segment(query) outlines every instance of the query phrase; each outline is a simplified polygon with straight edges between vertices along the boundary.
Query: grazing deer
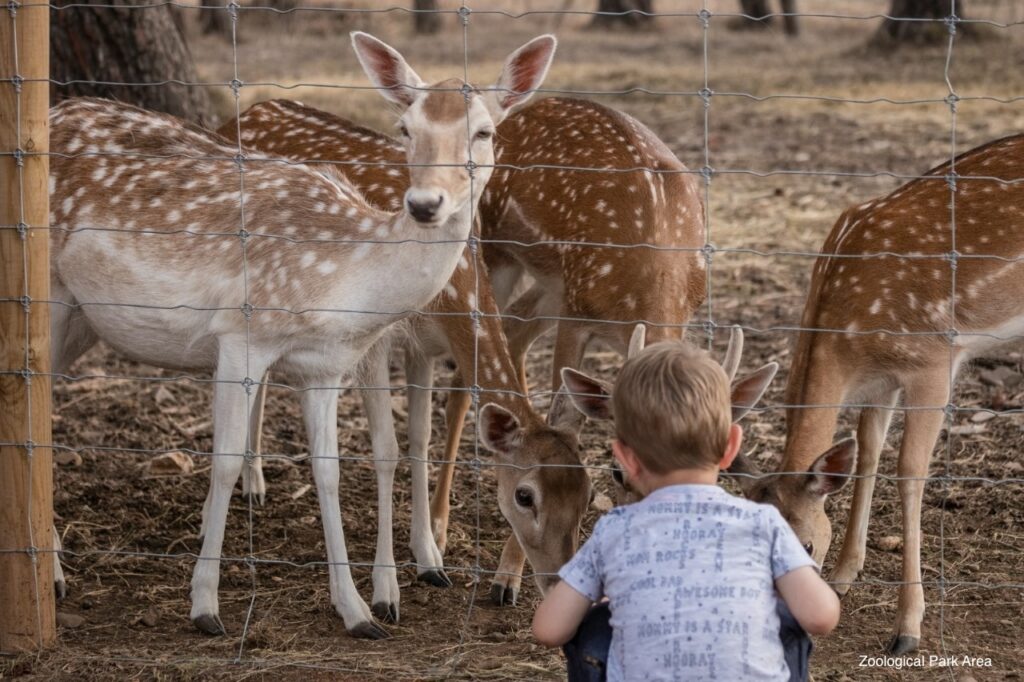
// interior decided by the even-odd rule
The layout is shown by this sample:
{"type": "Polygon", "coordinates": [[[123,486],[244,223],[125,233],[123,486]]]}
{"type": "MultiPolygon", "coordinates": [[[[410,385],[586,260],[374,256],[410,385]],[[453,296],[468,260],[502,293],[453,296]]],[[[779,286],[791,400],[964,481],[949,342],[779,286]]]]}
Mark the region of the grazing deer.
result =
{"type": "MultiPolygon", "coordinates": [[[[1014,136],[974,149],[925,174],[884,197],[847,210],[839,217],[816,262],[787,387],[787,440],[777,472],[799,474],[746,479],[749,498],[775,503],[819,564],[832,542],[831,526],[824,507],[825,497],[843,486],[856,465],[856,484],[844,542],[831,577],[839,594],[845,594],[864,566],[867,528],[879,457],[899,395],[903,394],[904,426],[897,466],[903,521],[903,566],[895,628],[887,650],[897,656],[917,648],[925,605],[921,576],[921,506],[931,456],[951,399],[952,381],[964,361],[1024,332],[1024,312],[1015,286],[1024,281],[1017,261],[1024,253],[1024,136],[1014,136]],[[849,400],[870,405],[861,410],[856,440],[848,439],[830,447],[842,403],[849,400]],[[950,200],[955,211],[955,243],[950,200]],[[955,197],[949,187],[955,180],[955,197]]],[[[758,474],[750,461],[741,460],[734,468],[744,473],[758,474]]]]}
{"type": "MultiPolygon", "coordinates": [[[[511,358],[483,263],[474,261],[473,250],[467,249],[447,286],[426,308],[426,315],[415,317],[403,341],[409,392],[409,453],[413,473],[411,545],[421,579],[436,585],[450,584],[441,567],[441,555],[430,529],[426,467],[431,429],[430,394],[434,358],[450,354],[471,377],[475,361],[480,360],[478,381],[485,404],[480,413],[482,442],[506,465],[497,468],[499,505],[538,572],[538,586],[545,590],[553,575],[575,552],[580,521],[589,501],[590,484],[578,457],[578,432],[583,420],[560,396],[546,423],[530,404],[511,358]],[[472,318],[475,308],[483,312],[477,327],[472,318]]],[[[399,207],[409,179],[399,145],[388,137],[297,102],[277,100],[256,104],[222,127],[221,133],[232,138],[240,134],[245,147],[296,161],[330,164],[351,180],[371,203],[386,208],[399,207]]],[[[399,452],[387,392],[379,390],[363,391],[377,467],[380,513],[374,585],[374,611],[383,618],[397,619],[398,592],[391,532],[391,487],[399,452]],[[377,606],[393,605],[391,613],[377,613],[377,606]]],[[[543,36],[510,56],[506,71],[520,80],[499,83],[502,106],[508,108],[524,102],[542,79],[555,46],[554,39],[543,36]]],[[[365,375],[376,386],[388,386],[387,357],[377,354],[365,375]]],[[[261,495],[264,485],[257,465],[251,475],[252,489],[243,483],[243,491],[261,495]]]]}
{"type": "Polygon", "coordinates": [[[251,448],[252,389],[269,369],[282,373],[300,389],[329,560],[331,602],[352,635],[373,638],[387,637],[356,590],[349,567],[340,512],[336,414],[339,384],[391,324],[430,303],[454,272],[471,229],[471,217],[491,172],[495,124],[506,112],[503,102],[449,81],[429,90],[395,50],[366,34],[353,33],[353,43],[368,73],[389,88],[381,92],[403,110],[402,123],[413,133],[405,158],[412,168],[403,210],[389,213],[370,206],[352,183],[329,169],[290,164],[235,161],[240,147],[174,118],[113,102],[92,99],[64,101],[52,111],[53,168],[53,293],[61,303],[53,313],[54,367],[60,372],[99,338],[132,359],[164,367],[215,370],[214,453],[203,546],[192,579],[192,620],[204,633],[224,634],[218,607],[219,565],[230,494],[251,448]],[[469,129],[472,141],[455,134],[469,129]]]}

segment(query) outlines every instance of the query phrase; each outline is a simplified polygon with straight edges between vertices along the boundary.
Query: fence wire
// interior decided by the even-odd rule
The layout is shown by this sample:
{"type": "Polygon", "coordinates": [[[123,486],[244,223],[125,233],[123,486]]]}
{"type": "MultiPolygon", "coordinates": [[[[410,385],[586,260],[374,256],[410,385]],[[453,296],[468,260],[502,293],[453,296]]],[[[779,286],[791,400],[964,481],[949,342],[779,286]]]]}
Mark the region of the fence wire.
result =
{"type": "MultiPolygon", "coordinates": [[[[554,391],[529,394],[523,391],[481,387],[479,371],[481,361],[480,334],[481,322],[490,318],[514,319],[520,322],[576,323],[596,320],[566,315],[521,316],[504,313],[496,315],[481,308],[481,277],[488,276],[481,268],[481,251],[489,244],[527,248],[553,245],[607,249],[642,249],[701,255],[706,266],[706,294],[703,319],[668,324],[662,320],[599,320],[604,323],[630,326],[642,322],[654,327],[670,327],[686,331],[691,338],[703,333],[705,347],[711,350],[720,332],[736,326],[755,336],[803,333],[842,334],[853,336],[882,335],[893,338],[937,337],[949,341],[949,387],[946,405],[940,408],[944,413],[946,441],[941,460],[941,472],[937,475],[914,476],[875,474],[868,476],[849,474],[850,479],[870,478],[889,482],[918,481],[939,487],[943,501],[939,515],[939,554],[938,577],[934,580],[921,580],[920,586],[938,589],[939,646],[943,655],[948,657],[946,598],[949,590],[960,586],[991,590],[1024,590],[1024,582],[986,582],[974,580],[950,580],[947,575],[946,536],[946,516],[952,483],[978,484],[989,488],[1024,484],[1024,478],[1015,476],[993,477],[955,473],[953,451],[957,438],[956,415],[986,413],[1001,417],[1024,414],[1024,407],[1000,409],[956,404],[954,393],[957,365],[957,340],[970,335],[990,338],[994,343],[1022,339],[1021,335],[960,330],[957,323],[957,271],[959,262],[986,259],[1006,263],[1024,262],[1024,256],[961,252],[957,247],[957,187],[970,182],[997,182],[1004,186],[1024,183],[1024,178],[960,175],[956,171],[958,106],[965,102],[986,102],[1009,105],[1024,101],[1024,96],[960,95],[954,86],[951,70],[959,27],[973,24],[1008,31],[1024,24],[1022,20],[1001,21],[958,17],[956,0],[950,0],[950,14],[944,18],[928,19],[889,16],[885,14],[853,14],[804,12],[791,15],[776,13],[758,17],[732,12],[712,12],[708,0],[703,0],[698,12],[639,12],[607,13],[566,9],[515,12],[487,7],[487,1],[476,3],[463,1],[457,9],[413,10],[407,7],[347,8],[299,6],[288,8],[254,5],[242,6],[233,1],[216,7],[174,2],[141,3],[130,7],[137,11],[168,6],[189,10],[224,10],[230,17],[231,61],[232,79],[228,82],[195,82],[170,79],[142,83],[103,81],[61,81],[51,78],[47,82],[58,87],[82,83],[148,88],[174,84],[206,88],[226,88],[230,90],[236,123],[236,156],[195,155],[189,154],[163,155],[123,152],[87,151],[78,153],[48,152],[51,157],[74,158],[103,157],[139,160],[157,160],[175,158],[192,161],[229,161],[237,164],[239,207],[238,231],[218,233],[176,229],[171,226],[147,225],[129,230],[100,224],[77,226],[75,231],[122,232],[168,236],[237,238],[242,265],[243,288],[238,306],[226,308],[200,306],[187,302],[171,307],[140,303],[118,304],[100,301],[79,301],[73,304],[58,300],[33,300],[28,298],[27,249],[23,252],[26,275],[23,296],[0,297],[0,303],[25,305],[26,324],[31,305],[69,306],[79,311],[94,306],[124,306],[141,309],[239,312],[245,316],[246,340],[246,373],[243,381],[248,413],[252,414],[255,398],[253,390],[279,389],[301,395],[310,391],[341,391],[353,389],[376,391],[430,391],[432,387],[407,381],[403,384],[370,385],[357,379],[340,385],[298,386],[253,375],[250,359],[252,326],[259,313],[270,312],[299,316],[315,313],[394,315],[396,311],[332,308],[300,308],[256,306],[250,303],[249,244],[253,238],[273,239],[292,244],[311,243],[394,245],[409,243],[441,244],[444,240],[432,241],[367,239],[297,239],[288,235],[247,230],[245,209],[246,197],[253,192],[246,187],[246,168],[253,163],[295,164],[410,168],[416,164],[334,158],[296,159],[250,152],[243,143],[241,94],[245,88],[266,87],[288,91],[300,88],[316,88],[358,91],[374,90],[371,86],[336,83],[302,81],[286,84],[270,81],[244,81],[238,51],[239,25],[247,14],[265,13],[277,16],[304,13],[367,15],[411,15],[422,11],[457,17],[461,28],[463,81],[469,82],[470,47],[474,17],[480,16],[500,16],[512,19],[552,16],[618,16],[633,14],[654,18],[688,18],[699,22],[701,32],[702,87],[695,91],[633,87],[622,89],[561,89],[542,87],[537,90],[538,95],[599,96],[624,96],[640,94],[664,98],[697,99],[702,108],[701,168],[680,171],[645,167],[620,167],[537,164],[475,164],[471,154],[468,169],[471,188],[475,181],[474,168],[526,172],[546,170],[581,172],[613,177],[638,172],[657,174],[688,174],[700,179],[703,199],[704,244],[700,247],[653,244],[623,244],[569,240],[540,240],[532,242],[480,237],[474,231],[465,242],[474,279],[474,300],[471,313],[474,328],[473,345],[474,361],[468,386],[449,389],[470,393],[473,418],[480,412],[482,393],[531,399],[551,397],[554,391]],[[730,254],[780,258],[817,259],[819,252],[788,249],[766,250],[740,246],[728,247],[716,244],[717,226],[712,220],[712,188],[717,178],[730,175],[746,175],[762,178],[781,176],[803,176],[844,178],[887,178],[900,181],[927,180],[947,183],[950,191],[950,251],[941,255],[885,250],[867,253],[830,255],[836,259],[893,259],[926,261],[940,259],[949,262],[951,281],[949,303],[950,329],[930,332],[911,331],[906,326],[859,329],[811,327],[783,324],[762,327],[735,324],[716,312],[716,304],[720,295],[713,287],[717,256],[730,254]],[[876,22],[882,20],[901,22],[929,22],[945,26],[948,32],[942,78],[949,94],[939,98],[848,97],[787,92],[760,94],[749,92],[715,90],[710,53],[712,27],[725,20],[768,21],[786,16],[857,22],[876,22]],[[768,169],[717,167],[714,162],[711,143],[716,102],[729,99],[745,100],[758,103],[771,101],[816,102],[867,106],[885,104],[902,106],[921,105],[944,105],[949,109],[949,171],[944,175],[917,175],[884,170],[865,171],[768,169]]],[[[473,555],[468,563],[445,562],[444,571],[464,575],[470,580],[469,595],[462,626],[459,630],[455,649],[449,660],[448,674],[458,674],[469,644],[467,638],[478,603],[480,584],[484,578],[507,575],[482,564],[482,530],[484,509],[494,505],[494,500],[486,500],[483,489],[483,473],[505,467],[528,468],[565,465],[532,464],[528,467],[481,457],[480,436],[474,436],[472,457],[455,462],[473,477],[474,500],[473,555]]],[[[184,663],[217,664],[227,662],[261,668],[272,668],[278,665],[272,658],[264,659],[245,650],[258,594],[257,569],[262,566],[287,566],[301,569],[340,565],[329,561],[299,561],[286,558],[266,558],[257,556],[254,528],[253,496],[247,496],[247,556],[221,556],[219,562],[240,564],[249,571],[251,589],[236,656],[229,661],[205,657],[180,657],[184,663]]],[[[33,448],[46,447],[56,452],[96,452],[106,454],[140,454],[156,456],[177,450],[198,458],[234,457],[244,459],[243,468],[253,462],[257,454],[265,460],[297,461],[295,456],[281,452],[256,452],[247,429],[244,452],[216,452],[187,447],[141,449],[90,444],[0,442],[4,446],[22,447],[31,461],[33,448]]],[[[30,363],[29,341],[26,337],[24,367],[0,368],[0,375],[24,378],[27,392],[34,376],[46,376],[55,383],[59,381],[71,383],[89,380],[138,383],[143,385],[161,383],[189,383],[216,388],[220,385],[238,385],[238,381],[186,373],[162,376],[51,372],[44,373],[33,370],[30,363]]],[[[116,549],[80,550],[65,549],[64,554],[72,560],[94,556],[129,557],[148,560],[203,561],[197,552],[173,552],[174,542],[164,553],[116,549]]],[[[125,5],[77,3],[58,6],[44,3],[10,3],[8,7],[8,20],[16,26],[18,7],[48,7],[57,13],[79,9],[105,7],[124,10],[125,5]]],[[[891,405],[851,400],[838,405],[776,404],[754,408],[755,413],[813,407],[872,408],[891,409],[891,405]]],[[[324,671],[358,673],[365,670],[320,660],[316,661],[289,661],[286,665],[324,671]]],[[[18,45],[10,45],[16,61],[14,77],[0,79],[3,84],[14,88],[18,109],[16,123],[21,140],[20,84],[31,81],[17,73],[18,45]]],[[[30,547],[0,550],[4,552],[29,553],[34,560],[51,558],[54,549],[37,547],[33,539],[30,547]]],[[[852,585],[900,587],[908,583],[860,577],[852,585]]],[[[25,240],[27,227],[22,205],[21,220],[17,225],[0,225],[2,230],[17,230],[25,240]]],[[[579,463],[578,467],[603,475],[612,469],[610,463],[601,465],[579,463]]],[[[438,311],[404,311],[439,320],[458,314],[438,311]]],[[[118,660],[146,665],[157,665],[174,661],[125,657],[118,660]]],[[[372,455],[339,454],[336,459],[353,462],[372,460],[372,455]]],[[[381,564],[351,561],[343,563],[352,568],[373,570],[381,564]]],[[[35,153],[23,150],[0,150],[1,155],[23,158],[35,153]]],[[[404,570],[418,567],[415,561],[395,562],[394,568],[404,570]]],[[[937,409],[933,407],[901,406],[895,409],[911,412],[937,409]]],[[[30,227],[68,233],[70,228],[49,225],[30,227]]],[[[23,202],[25,189],[19,163],[19,200],[23,202]]],[[[801,476],[803,472],[778,472],[767,475],[778,477],[801,476]]],[[[471,151],[473,134],[467,118],[467,141],[471,151]]],[[[428,458],[426,463],[440,465],[446,460],[428,458]]],[[[522,577],[528,580],[540,574],[524,571],[522,577]]],[[[300,460],[324,458],[311,452],[300,460]]],[[[747,474],[726,474],[734,478],[751,477],[747,474]]],[[[32,407],[29,393],[29,422],[32,407]]],[[[476,206],[471,210],[475,224],[476,206]]],[[[950,668],[946,675],[955,679],[950,668]]],[[[42,618],[37,608],[37,621],[42,618]]]]}

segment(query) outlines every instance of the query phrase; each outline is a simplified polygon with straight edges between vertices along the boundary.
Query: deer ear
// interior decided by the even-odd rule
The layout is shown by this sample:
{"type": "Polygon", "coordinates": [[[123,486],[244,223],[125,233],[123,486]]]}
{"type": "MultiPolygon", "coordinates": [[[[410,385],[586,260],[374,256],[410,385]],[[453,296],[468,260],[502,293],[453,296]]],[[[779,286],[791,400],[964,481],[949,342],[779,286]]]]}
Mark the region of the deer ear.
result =
{"type": "Polygon", "coordinates": [[[737,422],[751,410],[759,401],[775,376],[779,367],[777,363],[772,362],[767,364],[751,374],[740,379],[733,383],[731,390],[732,416],[733,422],[737,422]]]}
{"type": "Polygon", "coordinates": [[[424,82],[407,63],[398,51],[376,38],[364,32],[357,31],[350,33],[354,50],[359,61],[370,80],[384,98],[403,107],[411,106],[416,97],[415,89],[423,86],[424,82]]]}
{"type": "Polygon", "coordinates": [[[807,484],[808,492],[822,496],[827,496],[839,490],[846,484],[853,472],[856,464],[857,450],[857,441],[853,438],[847,438],[835,444],[828,450],[817,458],[809,469],[810,477],[807,484]]]}
{"type": "Polygon", "coordinates": [[[646,328],[644,324],[640,323],[635,326],[629,341],[627,353],[627,359],[632,358],[644,349],[646,344],[646,328]]]}
{"type": "Polygon", "coordinates": [[[513,107],[521,105],[530,99],[534,92],[543,82],[552,61],[557,44],[556,38],[548,33],[533,39],[515,51],[506,59],[503,70],[497,82],[487,94],[487,103],[495,123],[500,122],[513,107]]]}
{"type": "Polygon", "coordinates": [[[520,447],[523,441],[522,428],[518,419],[509,410],[492,403],[488,403],[482,407],[478,416],[478,430],[481,442],[487,449],[497,453],[507,455],[512,453],[520,447]]]}
{"type": "Polygon", "coordinates": [[[564,383],[553,397],[547,416],[546,422],[549,426],[579,434],[586,420],[586,416],[579,411],[573,403],[564,383]]]}
{"type": "Polygon", "coordinates": [[[591,419],[599,421],[613,420],[611,405],[611,390],[607,384],[570,368],[563,368],[561,372],[563,383],[573,404],[582,414],[591,419]]]}
{"type": "Polygon", "coordinates": [[[742,453],[738,453],[729,468],[727,473],[735,475],[734,480],[746,496],[762,476],[763,472],[757,464],[746,455],[742,453]]]}
{"type": "Polygon", "coordinates": [[[722,362],[722,367],[730,381],[734,379],[739,367],[742,355],[744,343],[744,336],[742,328],[737,325],[730,328],[730,336],[726,352],[722,362]]]}

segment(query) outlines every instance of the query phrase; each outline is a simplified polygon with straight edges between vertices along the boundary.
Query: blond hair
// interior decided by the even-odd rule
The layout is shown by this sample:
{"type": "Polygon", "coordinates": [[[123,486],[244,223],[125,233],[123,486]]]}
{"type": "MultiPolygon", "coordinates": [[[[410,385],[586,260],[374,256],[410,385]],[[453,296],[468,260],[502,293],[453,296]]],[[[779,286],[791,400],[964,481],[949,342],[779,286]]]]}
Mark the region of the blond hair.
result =
{"type": "Polygon", "coordinates": [[[616,429],[619,440],[633,449],[644,466],[653,473],[663,474],[676,469],[705,468],[717,465],[726,449],[731,421],[729,381],[722,367],[705,352],[684,342],[670,341],[652,345],[625,362],[614,387],[612,401],[616,429]]]}

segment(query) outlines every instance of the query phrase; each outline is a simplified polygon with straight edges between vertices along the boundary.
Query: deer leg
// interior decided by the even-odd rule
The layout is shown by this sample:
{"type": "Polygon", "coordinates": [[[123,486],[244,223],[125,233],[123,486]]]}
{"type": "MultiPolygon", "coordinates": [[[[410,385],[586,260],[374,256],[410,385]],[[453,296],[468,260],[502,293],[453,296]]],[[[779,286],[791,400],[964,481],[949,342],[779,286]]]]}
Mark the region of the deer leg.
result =
{"type": "Polygon", "coordinates": [[[57,599],[64,599],[67,594],[67,588],[65,578],[60,561],[60,553],[62,549],[59,535],[55,526],[52,528],[53,538],[54,585],[57,599]]]}
{"type": "Polygon", "coordinates": [[[254,453],[254,457],[242,468],[242,493],[252,498],[261,506],[265,504],[266,486],[263,471],[261,454],[262,450],[262,428],[269,372],[263,377],[254,400],[253,410],[250,420],[250,437],[251,449],[254,453]]]}
{"type": "Polygon", "coordinates": [[[467,390],[460,370],[454,376],[452,382],[452,390],[449,394],[445,408],[446,426],[446,435],[445,450],[442,463],[438,473],[436,486],[430,502],[430,514],[432,535],[442,555],[446,550],[447,532],[450,510],[450,496],[455,470],[455,462],[457,458],[466,415],[472,402],[471,394],[467,390]]]}
{"type": "Polygon", "coordinates": [[[371,387],[360,391],[369,426],[377,483],[377,504],[378,516],[377,543],[372,576],[373,594],[371,602],[373,615],[382,621],[396,623],[399,619],[399,605],[400,597],[396,564],[393,551],[393,490],[394,478],[400,453],[394,426],[392,411],[389,370],[387,353],[371,350],[364,361],[365,379],[371,387]]]}
{"type": "Polygon", "coordinates": [[[246,355],[252,376],[261,377],[271,360],[248,350],[244,339],[221,339],[215,378],[214,401],[214,442],[212,468],[206,518],[207,524],[200,555],[195,566],[191,583],[191,619],[199,630],[211,635],[223,635],[225,631],[219,616],[218,596],[219,566],[231,493],[241,471],[244,453],[247,449],[249,415],[253,398],[243,380],[247,378],[246,355]]]}
{"type": "Polygon", "coordinates": [[[510,534],[503,548],[497,571],[491,587],[490,593],[492,602],[497,605],[515,605],[521,587],[522,577],[526,556],[514,534],[510,534]]]}
{"type": "Polygon", "coordinates": [[[865,556],[868,524],[880,453],[883,447],[899,391],[893,391],[878,401],[888,407],[871,407],[863,409],[860,416],[857,435],[858,445],[857,466],[852,505],[845,532],[843,545],[829,581],[840,596],[845,595],[863,568],[865,556]]]}
{"type": "MultiPolygon", "coordinates": [[[[269,379],[269,373],[265,373],[254,397],[249,420],[249,448],[254,454],[250,462],[245,462],[241,470],[243,494],[254,496],[257,502],[261,507],[265,501],[265,483],[262,470],[261,445],[262,424],[266,392],[266,384],[269,379]]],[[[201,515],[201,526],[199,535],[200,543],[205,538],[209,508],[214,488],[211,484],[204,502],[201,515]]]]}
{"type": "MultiPolygon", "coordinates": [[[[548,318],[556,314],[559,310],[549,288],[538,282],[508,306],[507,310],[502,311],[502,324],[507,336],[511,357],[520,374],[520,383],[524,391],[528,391],[529,386],[526,373],[526,355],[530,347],[537,338],[555,325],[556,321],[548,318]]],[[[472,368],[460,368],[468,381],[473,375],[472,368]]]]}
{"type": "MultiPolygon", "coordinates": [[[[370,609],[358,594],[352,577],[344,534],[339,495],[340,465],[338,455],[337,413],[338,393],[337,388],[319,389],[307,384],[302,400],[310,447],[313,471],[324,529],[329,568],[331,601],[336,611],[342,618],[349,633],[356,637],[379,639],[389,637],[388,632],[375,622],[370,609]]],[[[337,386],[341,381],[341,376],[330,377],[326,385],[337,386]]]]}
{"type": "Polygon", "coordinates": [[[411,522],[410,546],[417,563],[417,579],[437,587],[450,587],[452,582],[443,569],[443,552],[438,546],[431,528],[428,466],[431,425],[433,370],[433,359],[418,353],[410,353],[407,362],[407,376],[410,384],[408,414],[409,455],[411,471],[413,512],[411,522]]]}
{"type": "Polygon", "coordinates": [[[552,367],[552,378],[551,391],[557,391],[561,385],[561,369],[565,367],[577,368],[581,365],[588,336],[585,323],[563,320],[558,322],[552,367]]]}
{"type": "Polygon", "coordinates": [[[898,487],[901,500],[903,528],[903,570],[898,602],[898,612],[893,636],[888,646],[889,653],[899,656],[915,650],[919,644],[921,624],[925,608],[924,591],[921,582],[920,554],[921,548],[921,504],[931,456],[944,419],[943,407],[949,399],[949,378],[948,367],[915,378],[914,383],[906,385],[905,402],[909,408],[905,413],[905,423],[898,464],[898,487]]]}

